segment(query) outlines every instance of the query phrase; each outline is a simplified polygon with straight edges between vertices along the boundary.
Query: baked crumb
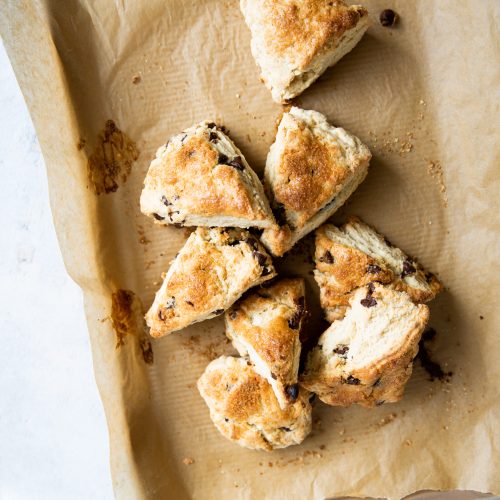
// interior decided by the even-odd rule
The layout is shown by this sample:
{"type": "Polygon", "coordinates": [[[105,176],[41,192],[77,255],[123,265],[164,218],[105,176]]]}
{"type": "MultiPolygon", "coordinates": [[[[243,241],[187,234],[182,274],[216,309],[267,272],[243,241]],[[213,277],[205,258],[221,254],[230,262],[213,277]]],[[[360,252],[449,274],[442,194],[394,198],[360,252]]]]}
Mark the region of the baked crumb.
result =
{"type": "Polygon", "coordinates": [[[137,74],[133,76],[132,81],[133,84],[137,84],[141,82],[141,76],[138,74],[137,74]]]}
{"type": "Polygon", "coordinates": [[[187,465],[191,465],[196,461],[193,458],[187,457],[185,458],[184,458],[182,462],[183,462],[183,464],[187,465]]]}

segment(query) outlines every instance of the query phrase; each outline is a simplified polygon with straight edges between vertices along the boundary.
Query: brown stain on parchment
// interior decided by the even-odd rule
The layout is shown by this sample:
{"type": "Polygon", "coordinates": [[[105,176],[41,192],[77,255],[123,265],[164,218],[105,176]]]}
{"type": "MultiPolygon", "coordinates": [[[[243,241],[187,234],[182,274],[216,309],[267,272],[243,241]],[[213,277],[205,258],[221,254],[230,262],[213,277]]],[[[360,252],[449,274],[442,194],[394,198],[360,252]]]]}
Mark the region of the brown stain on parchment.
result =
{"type": "Polygon", "coordinates": [[[139,151],[135,143],[122,131],[117,127],[113,120],[107,120],[105,126],[104,130],[99,133],[96,146],[88,161],[88,176],[91,184],[97,194],[116,192],[120,183],[125,183],[131,171],[133,162],[137,160],[139,156],[139,151]]]}
{"type": "Polygon", "coordinates": [[[145,363],[150,364],[154,363],[154,355],[152,345],[150,340],[138,326],[138,320],[137,315],[140,314],[140,321],[143,322],[142,306],[133,291],[120,289],[112,294],[111,319],[116,336],[116,350],[125,345],[125,337],[132,336],[137,339],[140,350],[145,363]]]}

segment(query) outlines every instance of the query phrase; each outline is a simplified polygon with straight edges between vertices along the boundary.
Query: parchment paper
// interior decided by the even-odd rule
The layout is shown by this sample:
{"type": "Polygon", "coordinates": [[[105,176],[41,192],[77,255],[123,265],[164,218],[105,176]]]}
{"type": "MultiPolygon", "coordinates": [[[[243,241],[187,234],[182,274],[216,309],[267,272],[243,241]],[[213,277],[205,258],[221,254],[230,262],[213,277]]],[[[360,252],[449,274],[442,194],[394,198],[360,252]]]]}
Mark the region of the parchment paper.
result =
{"type": "MultiPolygon", "coordinates": [[[[348,213],[358,214],[440,276],[447,288],[431,305],[431,324],[438,332],[431,354],[451,376],[449,384],[431,380],[417,362],[402,402],[370,410],[357,407],[342,409],[316,404],[313,435],[300,446],[270,453],[244,450],[220,437],[194,384],[211,357],[231,349],[224,342],[222,319],[214,319],[149,344],[140,311],[149,306],[162,274],[187,236],[184,229],[158,227],[139,212],[139,194],[146,171],[156,149],[173,134],[203,118],[221,120],[256,171],[261,173],[281,109],[258,80],[258,72],[249,50],[249,34],[235,0],[64,0],[1,0],[0,29],[36,127],[46,163],[55,225],[68,271],[84,291],[96,376],[109,426],[114,487],[118,498],[320,498],[349,495],[399,498],[418,489],[470,489],[500,493],[499,308],[497,302],[499,279],[499,150],[497,144],[499,89],[498,1],[365,1],[373,24],[359,46],[295,101],[298,105],[324,112],[334,124],[348,128],[370,146],[374,155],[369,176],[334,220],[340,221],[348,213]],[[115,170],[120,169],[116,190],[97,195],[88,172],[90,158],[100,158],[109,149],[115,170]],[[401,19],[394,29],[384,28],[376,21],[381,10],[391,6],[401,19]],[[117,136],[105,147],[106,120],[113,120],[117,136]],[[122,164],[124,148],[131,152],[131,169],[122,164]]],[[[317,294],[306,255],[310,248],[306,241],[280,267],[282,271],[307,276],[313,312],[309,335],[322,333],[317,294]]]]}

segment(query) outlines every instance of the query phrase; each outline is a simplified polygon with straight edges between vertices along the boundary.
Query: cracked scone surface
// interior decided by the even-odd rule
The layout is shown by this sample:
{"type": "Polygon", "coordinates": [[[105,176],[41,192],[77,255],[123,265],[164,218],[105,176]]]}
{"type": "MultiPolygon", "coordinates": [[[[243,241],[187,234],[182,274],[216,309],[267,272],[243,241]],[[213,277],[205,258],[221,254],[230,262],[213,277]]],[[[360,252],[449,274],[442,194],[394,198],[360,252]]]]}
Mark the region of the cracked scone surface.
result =
{"type": "Polygon", "coordinates": [[[403,395],[404,387],[412,372],[412,362],[418,351],[418,344],[429,317],[428,306],[413,303],[405,292],[399,292],[378,284],[371,284],[357,290],[351,299],[351,304],[344,319],[335,321],[321,336],[317,346],[309,353],[305,370],[301,378],[301,384],[309,390],[316,393],[324,403],[336,406],[347,406],[354,404],[370,407],[388,402],[397,402],[403,395]]]}
{"type": "Polygon", "coordinates": [[[268,287],[262,288],[236,304],[225,313],[226,333],[241,356],[248,357],[252,363],[256,372],[265,378],[271,385],[279,402],[280,406],[284,408],[295,401],[298,396],[298,373],[301,349],[300,332],[306,312],[304,279],[284,279],[268,287]]]}
{"type": "Polygon", "coordinates": [[[301,389],[295,402],[284,409],[280,407],[272,388],[266,380],[255,372],[245,359],[223,356],[210,363],[198,381],[198,389],[210,410],[210,416],[216,427],[224,437],[246,448],[266,450],[278,449],[301,443],[311,431],[311,408],[308,391],[301,389]]]}
{"type": "Polygon", "coordinates": [[[251,227],[267,228],[271,226],[274,220],[260,180],[248,164],[242,153],[225,133],[225,129],[212,122],[204,121],[171,138],[166,145],[159,148],[146,176],[140,202],[142,213],[152,217],[159,224],[179,224],[184,226],[251,227]]]}
{"type": "Polygon", "coordinates": [[[198,228],[190,236],[172,263],[156,296],[152,305],[146,315],[146,321],[153,337],[160,337],[190,325],[221,314],[233,304],[245,291],[274,277],[276,274],[270,257],[258,240],[245,230],[216,228],[198,228]]]}
{"type": "Polygon", "coordinates": [[[264,176],[266,189],[269,194],[278,225],[264,230],[260,240],[274,255],[280,256],[293,247],[298,240],[318,227],[342,205],[366,177],[371,154],[367,147],[356,137],[343,129],[329,124],[325,116],[315,111],[292,107],[289,112],[283,114],[275,141],[271,147],[267,158],[264,176]]]}
{"type": "Polygon", "coordinates": [[[284,102],[298,95],[315,81],[322,73],[355,47],[369,26],[367,10],[361,6],[348,6],[343,1],[305,0],[298,2],[287,0],[240,0],[240,6],[252,36],[251,43],[252,54],[261,70],[261,76],[265,84],[271,90],[273,101],[284,102]]]}
{"type": "Polygon", "coordinates": [[[357,288],[374,281],[390,285],[394,289],[407,292],[414,302],[426,302],[434,298],[442,289],[442,285],[434,274],[427,271],[414,259],[409,257],[401,250],[390,243],[373,228],[356,217],[350,217],[347,223],[339,227],[329,224],[322,225],[315,233],[315,266],[314,276],[320,289],[321,306],[325,311],[326,318],[331,322],[344,316],[352,295],[357,288]]]}

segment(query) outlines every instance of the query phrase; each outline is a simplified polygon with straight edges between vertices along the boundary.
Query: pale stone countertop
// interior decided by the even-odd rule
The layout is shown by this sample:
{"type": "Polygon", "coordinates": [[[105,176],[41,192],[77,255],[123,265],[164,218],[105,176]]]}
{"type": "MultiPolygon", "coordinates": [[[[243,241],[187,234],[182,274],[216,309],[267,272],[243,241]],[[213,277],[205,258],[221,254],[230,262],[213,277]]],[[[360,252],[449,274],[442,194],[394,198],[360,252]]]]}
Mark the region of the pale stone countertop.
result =
{"type": "Polygon", "coordinates": [[[108,437],[104,413],[93,374],[91,354],[80,289],[67,275],[56,238],[49,206],[45,167],[33,126],[3,46],[0,41],[0,202],[1,206],[0,267],[0,330],[2,337],[0,355],[0,499],[12,500],[23,499],[113,499],[110,474],[108,437]]]}

